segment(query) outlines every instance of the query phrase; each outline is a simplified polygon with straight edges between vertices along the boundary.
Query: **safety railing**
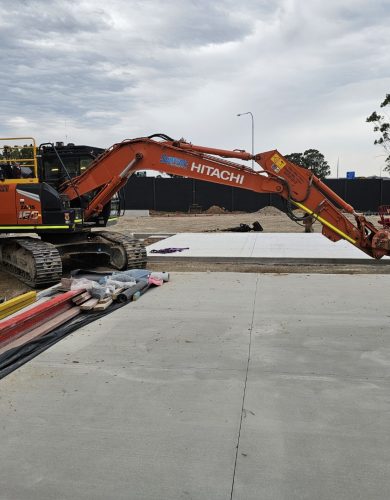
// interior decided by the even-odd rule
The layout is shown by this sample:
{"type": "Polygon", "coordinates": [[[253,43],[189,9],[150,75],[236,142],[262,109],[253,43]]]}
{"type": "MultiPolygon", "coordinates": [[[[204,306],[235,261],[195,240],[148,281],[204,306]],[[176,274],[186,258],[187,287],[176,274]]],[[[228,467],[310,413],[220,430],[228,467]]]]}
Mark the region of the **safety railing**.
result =
{"type": "Polygon", "coordinates": [[[0,183],[31,183],[38,182],[38,172],[37,151],[35,139],[31,137],[14,137],[12,138],[0,138],[0,183]]]}

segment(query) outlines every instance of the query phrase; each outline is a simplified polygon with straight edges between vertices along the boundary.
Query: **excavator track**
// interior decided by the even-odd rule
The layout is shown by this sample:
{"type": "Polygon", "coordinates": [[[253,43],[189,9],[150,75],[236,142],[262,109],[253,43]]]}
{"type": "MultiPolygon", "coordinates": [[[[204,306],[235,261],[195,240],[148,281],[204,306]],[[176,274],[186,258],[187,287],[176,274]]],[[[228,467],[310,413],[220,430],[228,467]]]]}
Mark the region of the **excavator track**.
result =
{"type": "Polygon", "coordinates": [[[145,246],[142,241],[130,236],[127,236],[119,233],[106,231],[95,233],[92,234],[97,235],[104,240],[113,244],[113,247],[117,247],[118,251],[117,256],[113,251],[111,259],[111,265],[115,268],[121,270],[136,268],[146,268],[147,255],[145,246]]]}
{"type": "Polygon", "coordinates": [[[16,277],[21,281],[34,288],[38,288],[47,285],[59,282],[62,274],[62,264],[60,254],[54,245],[35,238],[26,237],[24,238],[8,238],[4,242],[0,242],[0,264],[5,271],[16,277]]]}

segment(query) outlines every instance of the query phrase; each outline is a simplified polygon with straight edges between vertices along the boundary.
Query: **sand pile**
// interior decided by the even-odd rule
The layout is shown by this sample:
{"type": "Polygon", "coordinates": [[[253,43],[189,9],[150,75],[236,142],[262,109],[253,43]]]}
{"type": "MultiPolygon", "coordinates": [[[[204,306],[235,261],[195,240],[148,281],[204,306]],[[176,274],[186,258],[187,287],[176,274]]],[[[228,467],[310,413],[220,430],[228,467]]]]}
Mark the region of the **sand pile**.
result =
{"type": "Polygon", "coordinates": [[[210,207],[203,213],[210,214],[222,214],[226,213],[226,210],[223,208],[216,205],[214,205],[210,207]]]}
{"type": "Polygon", "coordinates": [[[256,213],[264,215],[281,215],[283,214],[280,210],[273,206],[267,206],[258,210],[256,213]]]}

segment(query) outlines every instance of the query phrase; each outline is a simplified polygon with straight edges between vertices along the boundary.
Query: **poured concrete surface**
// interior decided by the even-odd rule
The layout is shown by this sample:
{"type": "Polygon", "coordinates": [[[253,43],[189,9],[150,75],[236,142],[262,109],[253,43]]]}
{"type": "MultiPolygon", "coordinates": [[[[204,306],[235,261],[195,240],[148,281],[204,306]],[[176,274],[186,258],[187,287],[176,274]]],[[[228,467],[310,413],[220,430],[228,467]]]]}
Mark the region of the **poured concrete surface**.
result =
{"type": "MultiPolygon", "coordinates": [[[[218,258],[286,259],[288,259],[342,260],[363,260],[372,261],[373,259],[344,239],[334,243],[319,233],[184,233],[180,233],[155,243],[147,247],[148,256],[184,258],[188,257],[197,258],[213,257],[218,258]],[[171,254],[155,254],[150,251],[169,248],[189,248],[185,250],[171,254]]],[[[390,262],[389,257],[383,258],[390,262]]]]}
{"type": "Polygon", "coordinates": [[[330,499],[387,499],[390,488],[390,314],[387,302],[390,276],[308,275],[265,275],[230,273],[173,274],[171,282],[146,294],[142,299],[80,330],[0,382],[0,434],[2,449],[0,456],[0,499],[8,499],[229,499],[233,486],[233,499],[330,499]]]}

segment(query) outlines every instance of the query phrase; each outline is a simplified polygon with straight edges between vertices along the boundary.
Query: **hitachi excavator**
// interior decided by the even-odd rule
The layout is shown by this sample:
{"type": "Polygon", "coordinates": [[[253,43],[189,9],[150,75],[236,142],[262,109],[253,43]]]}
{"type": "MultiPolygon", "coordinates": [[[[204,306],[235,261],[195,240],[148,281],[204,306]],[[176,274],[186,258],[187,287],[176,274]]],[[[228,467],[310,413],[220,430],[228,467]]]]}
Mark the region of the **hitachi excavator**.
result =
{"type": "MultiPolygon", "coordinates": [[[[378,229],[336,194],[311,172],[290,162],[276,150],[253,155],[241,150],[225,150],[193,145],[183,140],[177,141],[161,133],[147,137],[125,140],[110,147],[96,157],[92,156],[87,167],[71,174],[61,161],[60,174],[55,181],[49,179],[42,165],[42,158],[49,151],[60,160],[57,149],[51,144],[41,145],[38,150],[32,138],[17,138],[31,143],[14,154],[11,145],[4,146],[0,161],[0,233],[18,233],[18,235],[0,237],[1,263],[4,268],[32,286],[39,286],[57,282],[62,274],[62,261],[68,257],[87,256],[92,264],[94,255],[105,255],[113,268],[122,270],[127,268],[144,267],[146,262],[145,248],[139,241],[118,233],[92,229],[108,225],[117,210],[117,194],[132,174],[140,170],[152,170],[241,188],[257,192],[278,194],[286,200],[286,214],[295,221],[303,220],[294,214],[294,209],[298,208],[321,223],[323,235],[335,242],[343,238],[370,256],[377,259],[390,254],[390,231],[384,228],[378,229]],[[229,159],[254,160],[260,165],[261,171],[256,171],[229,159]],[[34,233],[39,236],[21,236],[20,233],[34,233]],[[354,222],[350,221],[346,213],[353,215],[354,222]]],[[[10,143],[16,139],[6,139],[10,143]]]]}

